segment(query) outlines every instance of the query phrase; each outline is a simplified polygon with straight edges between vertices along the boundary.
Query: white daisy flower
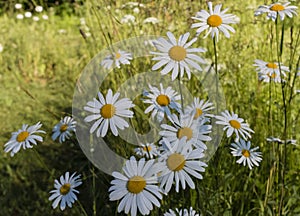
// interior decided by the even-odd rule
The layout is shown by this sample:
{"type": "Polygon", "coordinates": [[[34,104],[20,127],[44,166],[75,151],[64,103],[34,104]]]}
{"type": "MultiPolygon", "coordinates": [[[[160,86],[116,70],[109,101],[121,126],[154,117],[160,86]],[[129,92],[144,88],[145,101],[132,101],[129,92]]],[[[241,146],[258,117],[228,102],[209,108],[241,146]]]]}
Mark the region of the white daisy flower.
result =
{"type": "Polygon", "coordinates": [[[277,17],[278,15],[282,21],[283,19],[284,21],[285,16],[287,16],[291,18],[294,16],[292,15],[297,15],[296,8],[297,10],[297,6],[290,6],[288,5],[292,3],[291,2],[281,3],[277,2],[269,5],[265,5],[259,6],[259,8],[255,11],[254,15],[257,16],[262,14],[267,13],[267,19],[272,19],[272,21],[275,21],[277,17]]]}
{"type": "Polygon", "coordinates": [[[33,21],[34,21],[38,22],[40,18],[36,16],[34,16],[32,17],[33,21]]]}
{"type": "Polygon", "coordinates": [[[126,15],[122,18],[120,22],[123,24],[132,23],[136,22],[135,21],[135,17],[133,15],[129,14],[126,15]]]}
{"type": "MultiPolygon", "coordinates": [[[[280,144],[285,144],[284,140],[279,139],[281,138],[273,137],[269,137],[265,139],[269,142],[274,142],[280,144]]],[[[297,145],[296,142],[296,140],[292,139],[288,139],[287,141],[286,139],[286,144],[297,145]]]]}
{"type": "Polygon", "coordinates": [[[18,14],[17,13],[16,18],[21,20],[22,18],[23,20],[24,16],[23,14],[18,14]]]}
{"type": "Polygon", "coordinates": [[[27,127],[29,126],[27,124],[23,124],[21,129],[20,129],[16,132],[12,132],[12,136],[8,142],[4,145],[5,149],[3,150],[7,153],[9,151],[12,158],[20,149],[22,146],[25,151],[26,148],[30,148],[34,147],[31,144],[37,145],[37,141],[42,142],[43,142],[43,138],[41,136],[34,134],[37,133],[46,133],[46,132],[42,130],[38,130],[41,128],[42,125],[39,121],[38,123],[32,126],[27,127]]]}
{"type": "Polygon", "coordinates": [[[256,66],[256,70],[257,72],[262,74],[266,74],[272,77],[273,79],[272,74],[274,77],[273,73],[280,76],[280,71],[283,76],[286,76],[286,73],[284,72],[289,72],[289,68],[288,67],[283,65],[276,62],[266,62],[262,60],[256,59],[255,62],[254,66],[256,66]]]}
{"type": "Polygon", "coordinates": [[[42,17],[44,20],[48,20],[49,19],[48,15],[44,14],[43,13],[42,17]]]}
{"type": "Polygon", "coordinates": [[[186,112],[189,113],[195,112],[194,119],[198,119],[200,116],[201,118],[208,117],[212,117],[214,116],[210,114],[207,112],[213,109],[214,109],[213,104],[207,100],[208,101],[201,100],[198,97],[194,97],[194,100],[192,104],[188,106],[187,107],[186,112]]]}
{"type": "Polygon", "coordinates": [[[80,178],[80,175],[75,176],[76,172],[69,176],[69,172],[66,172],[65,175],[60,176],[60,180],[55,180],[54,186],[56,188],[49,193],[52,194],[49,198],[50,201],[54,200],[51,207],[56,208],[58,205],[60,201],[60,208],[63,212],[67,204],[71,209],[73,203],[77,200],[77,197],[75,193],[80,193],[75,188],[82,184],[82,182],[80,178]]]}
{"type": "Polygon", "coordinates": [[[160,84],[160,91],[158,88],[154,87],[149,84],[150,92],[146,91],[142,94],[150,99],[144,99],[143,102],[151,105],[147,107],[145,111],[146,114],[150,112],[152,112],[151,117],[154,119],[155,116],[157,116],[157,119],[160,123],[163,119],[165,114],[168,116],[172,115],[170,109],[174,109],[178,112],[180,112],[181,106],[177,101],[179,101],[181,97],[180,96],[176,91],[171,88],[173,87],[168,87],[164,89],[162,84],[160,84]]]}
{"type": "Polygon", "coordinates": [[[211,131],[212,126],[206,124],[207,120],[208,119],[203,119],[199,121],[195,120],[194,119],[195,114],[193,112],[192,115],[183,115],[181,114],[179,118],[174,114],[169,118],[172,123],[173,126],[166,124],[162,124],[161,126],[164,130],[159,132],[159,133],[163,138],[168,139],[168,140],[171,144],[172,145],[179,142],[181,138],[186,137],[188,143],[189,143],[197,148],[201,148],[205,150],[207,149],[207,147],[204,142],[205,141],[210,141],[211,137],[207,135],[212,132],[211,131]]]}
{"type": "Polygon", "coordinates": [[[149,23],[153,24],[154,25],[159,23],[161,21],[155,17],[149,17],[147,18],[143,21],[144,24],[149,23]]]}
{"type": "Polygon", "coordinates": [[[42,12],[43,11],[43,7],[41,6],[36,6],[35,9],[36,12],[42,12]]]}
{"type": "Polygon", "coordinates": [[[221,116],[216,115],[215,118],[221,121],[216,121],[216,124],[224,125],[223,131],[227,130],[227,137],[228,137],[232,136],[233,132],[236,134],[237,139],[239,139],[240,135],[246,140],[248,138],[246,137],[251,138],[250,132],[253,133],[255,132],[249,127],[250,126],[246,123],[244,123],[244,119],[238,117],[238,115],[232,112],[231,115],[228,110],[223,111],[225,112],[221,112],[221,116]]]}
{"type": "Polygon", "coordinates": [[[111,69],[113,64],[114,63],[117,68],[120,68],[120,65],[123,64],[130,64],[130,61],[128,60],[132,60],[132,54],[121,50],[116,51],[118,52],[113,53],[113,54],[108,56],[100,63],[101,65],[102,66],[107,69],[111,69]]]}
{"type": "Polygon", "coordinates": [[[2,44],[0,44],[0,53],[3,52],[4,48],[2,44]]]}
{"type": "Polygon", "coordinates": [[[136,155],[144,157],[153,159],[153,157],[157,156],[159,151],[158,150],[158,149],[154,143],[146,143],[144,144],[140,144],[140,147],[136,148],[135,147],[135,151],[136,155]]]}
{"type": "Polygon", "coordinates": [[[15,4],[15,9],[21,9],[22,8],[22,4],[18,3],[15,4]]]}
{"type": "Polygon", "coordinates": [[[157,178],[157,174],[161,171],[158,164],[156,164],[154,159],[147,161],[143,158],[138,161],[132,156],[126,163],[124,167],[123,166],[124,175],[118,172],[113,172],[112,175],[115,179],[111,181],[112,186],[109,189],[110,194],[109,195],[110,201],[121,200],[118,206],[118,212],[124,211],[127,215],[130,211],[130,216],[136,216],[139,211],[143,215],[148,215],[153,208],[153,205],[160,207],[160,199],[162,199],[161,191],[157,185],[158,183],[157,178]]]}
{"type": "Polygon", "coordinates": [[[134,113],[128,109],[135,107],[132,101],[127,98],[123,98],[119,100],[118,99],[121,93],[117,92],[114,96],[111,89],[109,89],[105,99],[102,93],[98,92],[98,96],[99,100],[95,98],[91,102],[90,100],[84,108],[84,110],[94,113],[86,117],[84,121],[88,122],[95,121],[90,129],[90,133],[96,131],[96,135],[103,137],[107,134],[108,128],[109,128],[115,136],[118,136],[118,129],[124,130],[125,128],[129,126],[128,122],[122,118],[132,118],[134,113]]]}
{"type": "Polygon", "coordinates": [[[265,139],[267,140],[266,141],[270,142],[274,142],[282,144],[283,142],[280,138],[276,137],[269,137],[265,139]]]}
{"type": "Polygon", "coordinates": [[[178,210],[176,207],[176,211],[175,211],[171,209],[170,208],[168,213],[167,211],[164,215],[165,216],[179,216],[177,215],[182,216],[199,216],[199,214],[197,214],[195,210],[194,211],[192,207],[191,206],[189,210],[187,209],[182,209],[178,210]]]}
{"type": "Polygon", "coordinates": [[[230,34],[229,31],[233,33],[235,33],[235,32],[234,28],[227,24],[234,24],[238,22],[238,18],[234,15],[230,14],[224,14],[226,13],[228,9],[221,11],[222,4],[215,5],[215,9],[213,9],[212,2],[208,2],[209,13],[205,10],[200,10],[202,11],[197,12],[196,17],[191,18],[199,21],[201,22],[192,24],[191,28],[198,28],[196,32],[199,34],[204,31],[208,29],[207,33],[204,38],[206,38],[210,33],[212,38],[216,37],[217,42],[218,40],[219,31],[220,31],[224,33],[225,37],[230,38],[230,34]]]}
{"type": "Polygon", "coordinates": [[[229,148],[233,151],[231,152],[233,156],[241,156],[241,158],[237,160],[237,163],[241,164],[242,162],[245,167],[247,163],[249,167],[251,170],[253,166],[259,166],[259,163],[262,159],[262,153],[260,152],[254,152],[260,147],[256,147],[252,149],[250,149],[251,147],[251,143],[252,142],[248,141],[247,142],[242,139],[241,138],[238,142],[230,144],[233,147],[229,148]]]}
{"type": "Polygon", "coordinates": [[[190,176],[191,175],[199,179],[203,178],[199,172],[203,172],[205,171],[204,167],[208,166],[203,162],[199,160],[204,157],[203,150],[202,148],[192,149],[191,145],[186,141],[186,137],[183,137],[180,141],[176,143],[172,147],[168,139],[163,139],[163,143],[166,148],[165,152],[162,153],[158,160],[162,163],[162,170],[161,174],[159,178],[160,186],[167,194],[170,190],[174,181],[176,186],[175,188],[176,192],[179,192],[179,184],[181,183],[182,190],[186,188],[186,182],[190,188],[193,189],[196,187],[193,181],[190,176]]]}
{"type": "Polygon", "coordinates": [[[72,134],[72,132],[75,132],[76,130],[76,121],[71,117],[67,116],[62,119],[61,120],[58,124],[55,125],[52,131],[53,132],[52,137],[53,140],[56,140],[58,137],[60,143],[65,142],[65,140],[70,138],[72,134]]]}
{"type": "Polygon", "coordinates": [[[27,12],[26,11],[24,15],[27,19],[28,18],[32,17],[32,13],[28,11],[27,12]]]}
{"type": "Polygon", "coordinates": [[[172,80],[175,80],[180,71],[180,77],[183,77],[185,71],[189,79],[191,78],[191,74],[190,67],[192,67],[202,72],[202,69],[198,63],[205,63],[205,60],[199,56],[194,53],[205,52],[206,50],[202,48],[188,48],[198,39],[194,37],[191,41],[187,42],[189,37],[190,33],[187,33],[179,37],[178,42],[174,36],[171,32],[167,32],[168,40],[162,37],[153,42],[155,47],[161,52],[151,52],[151,54],[159,55],[151,60],[155,60],[159,61],[152,68],[152,70],[157,70],[164,66],[163,70],[161,72],[162,76],[168,73],[172,70],[172,80]]]}

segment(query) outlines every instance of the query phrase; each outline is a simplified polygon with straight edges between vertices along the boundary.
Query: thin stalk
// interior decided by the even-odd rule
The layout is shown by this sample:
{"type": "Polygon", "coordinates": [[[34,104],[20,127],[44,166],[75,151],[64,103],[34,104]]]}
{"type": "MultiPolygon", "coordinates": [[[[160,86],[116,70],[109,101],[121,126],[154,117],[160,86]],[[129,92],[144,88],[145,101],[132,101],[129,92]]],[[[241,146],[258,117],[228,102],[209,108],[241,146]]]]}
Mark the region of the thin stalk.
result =
{"type": "MultiPolygon", "coordinates": [[[[216,38],[216,37],[213,38],[214,54],[214,62],[215,66],[216,78],[216,94],[217,100],[215,101],[218,101],[218,89],[219,91],[218,86],[218,64],[217,53],[216,38]]],[[[216,104],[216,110],[217,114],[219,111],[219,107],[217,102],[216,104]]]]}
{"type": "MultiPolygon", "coordinates": [[[[282,215],[283,199],[284,199],[285,189],[285,175],[286,155],[286,149],[287,143],[286,145],[287,133],[287,110],[285,94],[285,84],[282,80],[283,77],[281,67],[281,58],[283,49],[284,29],[284,25],[282,26],[281,39],[279,44],[279,37],[278,22],[279,16],[277,13],[276,23],[275,21],[276,27],[275,25],[276,33],[276,41],[277,59],[280,73],[281,87],[282,97],[284,116],[284,129],[283,133],[284,147],[283,152],[280,152],[279,161],[279,170],[281,181],[281,187],[280,200],[278,212],[279,215],[282,215]]],[[[280,147],[278,146],[278,148],[282,148],[280,147]]]]}
{"type": "Polygon", "coordinates": [[[184,108],[183,101],[183,97],[181,83],[181,78],[179,75],[178,77],[179,89],[181,97],[181,105],[183,115],[184,113],[184,108]]]}

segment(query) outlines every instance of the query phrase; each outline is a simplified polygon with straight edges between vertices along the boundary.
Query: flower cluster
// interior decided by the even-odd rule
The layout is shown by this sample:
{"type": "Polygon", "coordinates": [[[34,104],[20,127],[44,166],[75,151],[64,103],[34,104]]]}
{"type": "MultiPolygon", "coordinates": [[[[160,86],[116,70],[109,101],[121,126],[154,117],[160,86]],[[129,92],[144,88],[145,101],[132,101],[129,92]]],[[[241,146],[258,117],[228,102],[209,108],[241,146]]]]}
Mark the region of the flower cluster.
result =
{"type": "MultiPolygon", "coordinates": [[[[21,147],[24,149],[33,148],[33,145],[37,145],[38,142],[43,142],[43,137],[37,134],[43,134],[47,133],[43,130],[39,130],[43,125],[39,122],[37,124],[30,126],[26,124],[23,124],[21,129],[17,131],[12,133],[10,140],[4,145],[5,149],[3,150],[7,153],[10,152],[11,158],[20,151],[21,147]]],[[[49,193],[53,193],[49,198],[50,201],[54,200],[52,205],[55,209],[60,202],[60,209],[64,210],[66,206],[72,207],[72,205],[77,199],[75,194],[80,192],[74,189],[81,184],[80,175],[75,176],[76,172],[69,176],[69,172],[66,172],[65,175],[60,177],[60,181],[56,180],[54,186],[56,188],[49,193]]],[[[66,116],[57,124],[53,128],[52,139],[54,140],[58,139],[60,143],[64,142],[71,137],[76,130],[76,122],[72,117],[66,116]]]]}

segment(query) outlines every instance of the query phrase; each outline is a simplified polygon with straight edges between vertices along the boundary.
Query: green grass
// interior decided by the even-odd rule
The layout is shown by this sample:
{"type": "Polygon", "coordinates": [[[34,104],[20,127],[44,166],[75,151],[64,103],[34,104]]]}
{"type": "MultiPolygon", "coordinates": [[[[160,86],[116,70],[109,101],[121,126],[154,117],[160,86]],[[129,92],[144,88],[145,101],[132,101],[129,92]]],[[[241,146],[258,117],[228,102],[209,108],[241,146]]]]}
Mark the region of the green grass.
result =
{"type": "MultiPolygon", "coordinates": [[[[0,101],[1,107],[0,120],[0,145],[0,197],[1,215],[82,215],[82,209],[78,203],[62,212],[58,209],[53,210],[48,199],[54,180],[67,171],[81,173],[83,177],[83,185],[79,187],[80,193],[79,200],[88,215],[115,215],[118,202],[110,202],[108,196],[109,183],[112,178],[94,167],[84,155],[75,139],[62,144],[51,141],[51,129],[64,115],[72,113],[72,99],[76,82],[85,66],[98,53],[109,45],[125,39],[142,35],[150,35],[165,36],[167,31],[172,31],[177,37],[187,31],[195,33],[190,27],[193,22],[191,16],[201,9],[207,9],[205,1],[184,1],[178,6],[179,1],[143,1],[146,8],[140,8],[140,14],[134,14],[131,8],[122,6],[126,1],[89,1],[78,7],[72,15],[57,16],[49,10],[49,21],[16,20],[16,13],[11,11],[0,16],[0,43],[4,46],[4,50],[0,55],[0,101]],[[39,121],[43,122],[43,129],[48,132],[43,142],[34,147],[50,171],[50,174],[39,161],[33,149],[22,150],[13,157],[3,152],[3,146],[9,139],[12,132],[18,130],[24,123],[32,125],[39,121]],[[133,14],[136,18],[136,25],[121,24],[120,20],[126,14],[133,14]],[[80,17],[84,17],[92,37],[83,38],[79,30],[87,31],[80,23],[80,17]],[[157,25],[143,24],[144,19],[152,16],[156,17],[162,21],[157,25]],[[65,29],[66,33],[59,33],[59,29],[65,29]],[[110,11],[105,6],[110,6],[110,11]]],[[[237,113],[248,122],[255,133],[251,142],[263,152],[263,160],[260,167],[255,167],[252,171],[235,163],[236,159],[231,156],[229,146],[233,139],[223,138],[222,143],[215,156],[209,163],[203,181],[196,181],[196,190],[188,190],[177,193],[173,192],[162,200],[162,208],[154,210],[152,215],[161,215],[170,208],[192,206],[204,215],[276,215],[280,191],[278,193],[277,171],[273,165],[279,150],[283,152],[283,147],[272,146],[264,140],[269,136],[283,136],[283,118],[281,92],[280,86],[272,86],[272,101],[269,100],[269,88],[267,84],[258,82],[253,64],[255,59],[276,60],[276,49],[274,44],[270,45],[271,38],[275,33],[274,24],[265,20],[263,16],[254,18],[254,10],[264,2],[255,0],[243,1],[213,1],[224,4],[224,8],[231,7],[229,12],[240,17],[240,23],[233,26],[236,31],[229,40],[222,36],[217,44],[220,80],[226,99],[227,109],[237,113]],[[271,104],[273,119],[268,119],[268,105],[271,104]]],[[[300,215],[300,183],[298,174],[300,170],[299,147],[288,145],[287,150],[286,177],[286,193],[284,197],[284,215],[300,215]]],[[[294,45],[300,27],[299,16],[285,22],[285,40],[282,61],[284,65],[292,65],[292,73],[294,73],[300,49],[294,45]],[[297,51],[294,59],[290,58],[291,47],[297,51]]],[[[289,116],[288,138],[296,139],[300,143],[299,126],[299,109],[300,95],[292,100],[289,116]]],[[[209,61],[213,61],[213,41],[209,38],[197,40],[197,45],[207,49],[205,56],[209,61]]],[[[113,149],[120,154],[131,152],[131,147],[122,148],[114,144],[113,149]]],[[[145,66],[138,61],[133,63],[134,67],[144,71],[145,66]]],[[[119,140],[110,136],[109,140],[113,143],[119,140]]],[[[299,80],[296,80],[296,89],[300,89],[299,80]]],[[[192,87],[197,84],[192,82],[186,85],[192,87]]],[[[300,3],[292,2],[299,7],[300,3]]]]}

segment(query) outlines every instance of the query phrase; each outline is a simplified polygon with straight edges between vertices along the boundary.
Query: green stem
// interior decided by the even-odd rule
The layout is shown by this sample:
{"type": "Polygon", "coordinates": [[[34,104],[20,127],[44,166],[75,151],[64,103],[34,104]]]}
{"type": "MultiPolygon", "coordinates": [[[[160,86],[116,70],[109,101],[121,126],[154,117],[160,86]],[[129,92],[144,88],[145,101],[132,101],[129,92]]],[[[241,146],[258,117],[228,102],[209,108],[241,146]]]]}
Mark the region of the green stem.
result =
{"type": "Polygon", "coordinates": [[[284,25],[282,28],[280,44],[279,41],[279,37],[278,22],[279,16],[277,13],[276,23],[275,21],[276,27],[276,34],[277,58],[280,74],[282,98],[284,115],[284,129],[283,134],[284,146],[283,153],[282,151],[278,154],[280,154],[279,161],[279,169],[281,181],[281,187],[280,200],[279,207],[278,211],[279,215],[282,215],[282,211],[284,195],[285,191],[285,173],[286,157],[286,153],[287,125],[287,110],[285,94],[285,84],[283,81],[283,76],[281,68],[281,58],[283,46],[284,30],[283,31],[284,25]]]}
{"type": "Polygon", "coordinates": [[[183,101],[183,97],[181,83],[181,78],[179,75],[178,77],[179,89],[181,97],[181,105],[183,115],[184,113],[184,108],[183,101]]]}

